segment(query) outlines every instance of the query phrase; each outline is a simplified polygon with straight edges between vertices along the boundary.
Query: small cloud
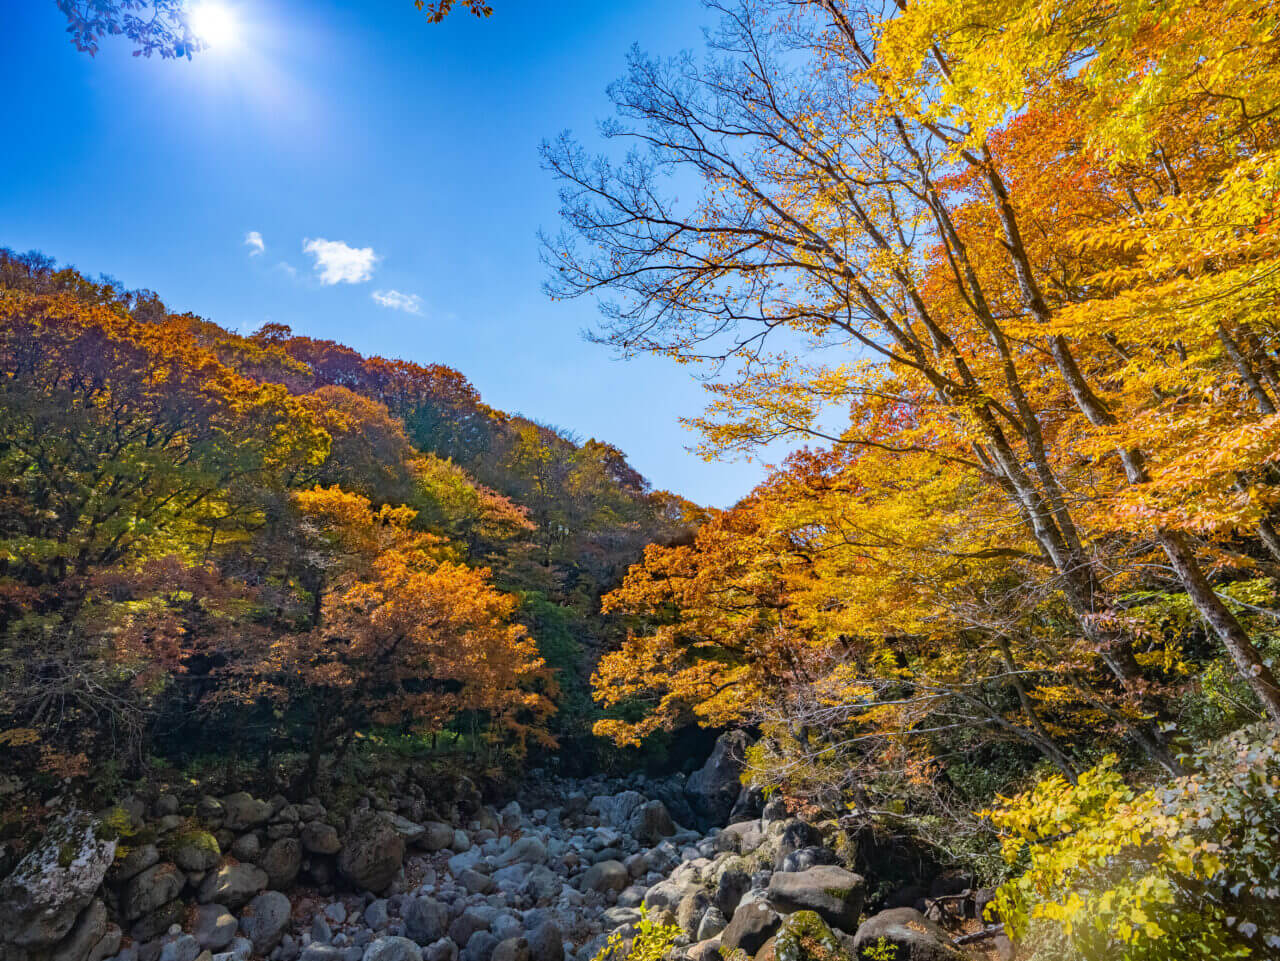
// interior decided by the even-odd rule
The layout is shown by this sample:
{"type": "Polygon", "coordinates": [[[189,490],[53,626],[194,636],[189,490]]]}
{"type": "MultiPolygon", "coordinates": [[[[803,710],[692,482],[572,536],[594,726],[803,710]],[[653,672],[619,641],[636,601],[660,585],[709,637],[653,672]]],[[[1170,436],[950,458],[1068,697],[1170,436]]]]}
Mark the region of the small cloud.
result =
{"type": "Polygon", "coordinates": [[[335,285],[341,283],[359,284],[369,280],[379,259],[372,248],[354,248],[341,241],[333,241],[320,238],[304,240],[302,251],[313,256],[315,260],[314,268],[322,285],[335,285]]]}
{"type": "Polygon", "coordinates": [[[423,309],[423,302],[418,295],[407,294],[394,290],[379,290],[372,293],[372,299],[381,306],[421,316],[423,309]]]}
{"type": "Polygon", "coordinates": [[[276,264],[275,269],[293,278],[297,276],[297,272],[296,268],[287,262],[282,261],[276,264]]]}
{"type": "Polygon", "coordinates": [[[249,256],[254,256],[262,254],[265,250],[265,245],[261,233],[255,230],[247,233],[244,239],[244,245],[250,248],[249,256]]]}

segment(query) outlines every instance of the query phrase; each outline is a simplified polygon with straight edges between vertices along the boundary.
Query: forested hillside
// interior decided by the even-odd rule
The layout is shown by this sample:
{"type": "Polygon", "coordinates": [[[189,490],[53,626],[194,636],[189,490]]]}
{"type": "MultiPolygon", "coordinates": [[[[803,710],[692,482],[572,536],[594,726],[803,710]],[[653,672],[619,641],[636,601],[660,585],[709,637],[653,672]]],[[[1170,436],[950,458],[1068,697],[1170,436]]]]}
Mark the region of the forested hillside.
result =
{"type": "Polygon", "coordinates": [[[92,280],[43,256],[0,253],[0,463],[3,467],[0,735],[13,766],[39,778],[135,776],[150,756],[184,765],[234,739],[238,752],[265,767],[287,757],[307,759],[292,775],[309,784],[325,754],[343,755],[355,737],[388,736],[464,745],[490,761],[590,735],[585,682],[596,653],[615,631],[597,605],[646,543],[684,537],[697,511],[676,496],[652,490],[617,449],[487,408],[462,374],[449,368],[363,357],[342,345],[299,337],[274,326],[243,337],[193,315],[171,315],[156,295],[92,280]]]}

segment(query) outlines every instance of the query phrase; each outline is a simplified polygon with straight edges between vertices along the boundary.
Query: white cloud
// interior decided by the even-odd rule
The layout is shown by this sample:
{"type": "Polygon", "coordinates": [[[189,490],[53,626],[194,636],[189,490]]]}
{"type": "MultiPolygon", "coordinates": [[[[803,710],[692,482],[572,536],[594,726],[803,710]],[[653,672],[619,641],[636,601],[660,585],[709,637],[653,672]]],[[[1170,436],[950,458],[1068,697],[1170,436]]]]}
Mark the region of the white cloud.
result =
{"type": "Polygon", "coordinates": [[[372,293],[372,299],[381,306],[421,316],[423,309],[423,302],[418,295],[407,294],[394,290],[379,290],[372,293]]]}
{"type": "Polygon", "coordinates": [[[379,259],[372,248],[354,248],[343,242],[309,238],[304,240],[302,250],[315,258],[314,270],[318,273],[321,284],[332,285],[343,283],[359,284],[369,280],[379,259]]]}
{"type": "Polygon", "coordinates": [[[255,256],[261,254],[265,251],[265,245],[261,233],[255,230],[247,233],[244,239],[244,245],[250,248],[249,256],[255,256]]]}

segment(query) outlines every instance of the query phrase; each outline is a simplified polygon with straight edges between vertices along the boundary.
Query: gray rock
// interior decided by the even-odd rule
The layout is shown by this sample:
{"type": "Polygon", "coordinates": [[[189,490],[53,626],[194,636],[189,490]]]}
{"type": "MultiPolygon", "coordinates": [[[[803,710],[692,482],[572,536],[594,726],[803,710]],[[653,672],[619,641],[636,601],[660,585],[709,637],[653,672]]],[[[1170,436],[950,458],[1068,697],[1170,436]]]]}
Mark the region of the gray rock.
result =
{"type": "Polygon", "coordinates": [[[257,833],[249,832],[237,838],[231,846],[230,851],[231,856],[242,861],[256,861],[261,854],[262,846],[261,839],[257,833]]]}
{"type": "Polygon", "coordinates": [[[362,917],[362,922],[370,928],[376,931],[384,929],[390,923],[389,910],[389,902],[385,899],[376,899],[365,907],[362,917]]]}
{"type": "Polygon", "coordinates": [[[824,921],[836,928],[847,931],[855,931],[862,908],[866,884],[861,876],[835,866],[818,866],[799,873],[779,872],[772,876],[768,890],[769,901],[778,910],[786,914],[807,910],[816,912],[824,921]]]}
{"type": "Polygon", "coordinates": [[[214,951],[220,951],[232,942],[237,930],[238,923],[234,916],[221,904],[202,904],[195,909],[192,934],[200,947],[214,951]]]}
{"type": "Polygon", "coordinates": [[[126,883],[120,898],[120,914],[126,921],[134,921],[176,898],[186,884],[185,874],[175,865],[165,861],[145,870],[126,883]]]}
{"type": "Polygon", "coordinates": [[[347,920],[347,910],[345,904],[339,901],[336,901],[331,903],[324,908],[323,913],[326,919],[334,924],[341,925],[347,920]]]}
{"type": "Polygon", "coordinates": [[[342,847],[338,833],[334,827],[322,821],[314,820],[303,825],[300,831],[300,839],[304,849],[308,852],[317,854],[330,855],[338,853],[342,847]]]}
{"type": "Polygon", "coordinates": [[[853,938],[853,948],[859,955],[883,939],[895,948],[898,961],[963,961],[965,955],[953,947],[949,935],[940,927],[913,908],[896,908],[880,912],[862,923],[853,938]]]}
{"type": "Polygon", "coordinates": [[[192,935],[183,935],[165,944],[160,953],[160,961],[195,961],[201,951],[201,947],[192,935]]]}
{"type": "Polygon", "coordinates": [[[187,907],[182,901],[176,899],[157,908],[136,921],[132,926],[129,933],[133,941],[146,942],[158,937],[168,931],[170,927],[181,922],[187,907]]]}
{"type": "Polygon", "coordinates": [[[716,906],[726,918],[731,918],[746,892],[752,888],[752,878],[741,866],[733,865],[724,870],[720,875],[717,885],[714,898],[716,906]]]}
{"type": "Polygon", "coordinates": [[[375,939],[368,944],[362,955],[363,961],[421,961],[421,952],[419,946],[409,939],[401,937],[390,936],[375,939]]]}
{"type": "Polygon", "coordinates": [[[702,768],[689,777],[685,787],[685,795],[695,813],[709,823],[724,823],[733,807],[740,792],[745,751],[750,742],[748,736],[743,731],[728,731],[718,738],[712,753],[702,768]]]}
{"type": "Polygon", "coordinates": [[[659,883],[650,888],[644,899],[644,906],[651,911],[666,908],[674,911],[675,908],[689,891],[692,885],[681,883],[671,880],[667,880],[659,883]]]}
{"type": "Polygon", "coordinates": [[[522,890],[536,902],[553,899],[559,895],[563,887],[563,880],[547,867],[540,865],[534,865],[527,873],[522,890]]]}
{"type": "Polygon", "coordinates": [[[473,842],[467,832],[461,829],[455,829],[449,846],[454,851],[460,853],[470,850],[473,842]]]}
{"type": "Polygon", "coordinates": [[[454,830],[450,825],[436,821],[431,821],[424,824],[424,835],[418,842],[420,846],[431,852],[442,850],[450,847],[454,839],[454,830]]]}
{"type": "Polygon", "coordinates": [[[677,922],[684,933],[692,937],[696,934],[703,918],[707,911],[713,907],[712,895],[705,890],[700,889],[687,894],[680,902],[677,908],[676,915],[677,922]]]}
{"type": "Polygon", "coordinates": [[[343,961],[343,949],[327,944],[313,943],[303,948],[298,961],[343,961]]]}
{"type": "Polygon", "coordinates": [[[157,846],[153,844],[144,844],[131,849],[122,859],[113,864],[108,874],[110,880],[117,883],[125,882],[160,861],[160,855],[157,846]]]}
{"type": "Polygon", "coordinates": [[[728,825],[714,839],[715,850],[746,854],[750,853],[756,850],[764,840],[764,834],[758,821],[753,820],[728,825]]]}
{"type": "Polygon", "coordinates": [[[621,862],[614,860],[607,860],[591,866],[580,878],[580,889],[584,891],[606,892],[608,891],[619,892],[626,888],[630,882],[629,872],[621,862]]]}
{"type": "Polygon", "coordinates": [[[530,930],[526,937],[529,947],[529,961],[564,961],[564,935],[555,922],[549,920],[541,923],[530,930]]]}
{"type": "Polygon", "coordinates": [[[696,938],[699,943],[718,937],[728,925],[724,914],[713,904],[704,913],[696,931],[696,938]]]}
{"type": "Polygon", "coordinates": [[[449,911],[444,905],[428,897],[418,897],[406,903],[402,911],[406,934],[420,945],[429,945],[443,938],[449,928],[449,911]]]}
{"type": "Polygon", "coordinates": [[[303,856],[302,843],[296,838],[289,837],[274,841],[258,861],[258,866],[267,873],[269,886],[277,890],[290,888],[295,881],[301,868],[303,856]]]}
{"type": "Polygon", "coordinates": [[[419,842],[426,835],[426,828],[422,825],[394,813],[384,811],[384,815],[404,840],[406,846],[419,842]]]}
{"type": "MultiPolygon", "coordinates": [[[[457,875],[457,879],[471,894],[488,894],[496,889],[495,879],[471,869],[465,869],[457,875]]],[[[502,870],[518,872],[522,877],[526,873],[522,865],[514,865],[502,870]]]]}
{"type": "Polygon", "coordinates": [[[545,846],[536,836],[526,836],[516,841],[495,861],[498,865],[505,866],[517,863],[540,863],[546,860],[547,854],[545,846]]]}
{"type": "Polygon", "coordinates": [[[357,887],[379,894],[386,891],[399,873],[405,852],[405,838],[389,818],[381,812],[365,810],[353,814],[350,827],[338,860],[338,871],[357,887]]]}
{"type": "Polygon", "coordinates": [[[658,799],[637,806],[630,816],[627,823],[627,833],[642,845],[651,846],[676,833],[677,829],[664,803],[658,799]]]}
{"type": "Polygon", "coordinates": [[[499,942],[493,934],[486,930],[482,930],[473,933],[460,954],[460,961],[491,961],[494,952],[499,942]]]}
{"type": "Polygon", "coordinates": [[[110,922],[106,924],[104,933],[100,940],[90,950],[84,961],[102,961],[115,955],[120,951],[120,947],[123,937],[123,932],[117,924],[110,922]]]}
{"type": "Polygon", "coordinates": [[[457,961],[459,954],[458,946],[450,939],[443,938],[423,948],[423,961],[457,961]]]}
{"type": "Polygon", "coordinates": [[[513,937],[499,941],[493,951],[490,961],[530,961],[529,943],[524,937],[513,937]]]}
{"type": "Polygon", "coordinates": [[[213,835],[204,831],[194,830],[183,833],[168,843],[172,860],[185,872],[201,872],[209,870],[218,863],[222,855],[221,849],[213,835]]]}
{"type": "Polygon", "coordinates": [[[116,842],[106,837],[107,832],[98,820],[83,812],[72,811],[53,824],[43,837],[0,884],[0,946],[6,943],[22,948],[40,948],[52,946],[69,933],[83,910],[88,907],[114,858],[116,842]]]}
{"type": "MultiPolygon", "coordinates": [[[[102,901],[95,898],[79,916],[66,937],[60,941],[49,957],[49,961],[86,961],[99,943],[103,940],[107,933],[108,919],[106,907],[102,901]]],[[[117,948],[119,938],[117,929],[117,948]]]]}
{"type": "Polygon", "coordinates": [[[777,871],[793,873],[804,871],[817,866],[826,865],[839,865],[839,856],[829,848],[822,846],[811,846],[797,850],[786,855],[777,866],[777,871]]]}
{"type": "Polygon", "coordinates": [[[268,802],[254,798],[246,792],[238,792],[221,799],[224,815],[223,826],[229,830],[237,832],[246,831],[266,823],[273,812],[268,802]]]}
{"type": "Polygon", "coordinates": [[[253,945],[255,952],[264,955],[270,953],[279,943],[290,920],[291,906],[289,899],[283,893],[276,891],[267,891],[254,898],[247,906],[241,916],[241,928],[253,945]]]}
{"type": "Polygon", "coordinates": [[[252,864],[225,862],[206,876],[199,889],[198,898],[199,903],[215,903],[224,905],[233,911],[249,902],[256,894],[267,886],[268,881],[266,873],[252,864]]]}
{"type": "Polygon", "coordinates": [[[749,956],[753,956],[779,929],[781,922],[779,915],[766,904],[758,902],[740,907],[736,912],[721,936],[722,946],[730,950],[741,949],[749,956]]]}
{"type": "Polygon", "coordinates": [[[447,864],[450,871],[455,877],[463,870],[476,869],[484,862],[484,856],[478,848],[473,848],[465,852],[456,854],[448,859],[447,864]]]}

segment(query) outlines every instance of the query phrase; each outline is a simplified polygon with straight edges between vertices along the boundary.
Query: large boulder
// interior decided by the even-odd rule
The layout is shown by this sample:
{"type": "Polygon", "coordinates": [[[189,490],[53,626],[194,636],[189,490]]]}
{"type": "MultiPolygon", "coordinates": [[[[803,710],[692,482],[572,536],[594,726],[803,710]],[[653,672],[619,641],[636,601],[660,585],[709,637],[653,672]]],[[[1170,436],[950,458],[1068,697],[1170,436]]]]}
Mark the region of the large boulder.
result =
{"type": "Polygon", "coordinates": [[[362,961],[421,961],[421,951],[418,945],[406,938],[393,936],[377,938],[369,943],[364,952],[362,961]]]}
{"type": "Polygon", "coordinates": [[[580,888],[583,891],[605,892],[610,891],[619,892],[625,889],[630,883],[630,875],[626,868],[621,862],[614,860],[606,860],[593,865],[585,871],[581,877],[580,888]]]}
{"type": "Polygon", "coordinates": [[[676,912],[677,923],[685,934],[691,937],[696,935],[706,913],[714,907],[712,896],[707,890],[699,889],[685,896],[678,905],[676,912]]]}
{"type": "Polygon", "coordinates": [[[803,911],[814,911],[827,923],[839,929],[851,932],[856,930],[864,899],[865,883],[862,877],[839,867],[823,865],[800,872],[777,872],[772,875],[768,889],[768,898],[777,910],[785,914],[803,911]]]}
{"type": "MultiPolygon", "coordinates": [[[[49,961],[88,961],[97,946],[102,943],[108,932],[108,916],[106,907],[101,900],[94,899],[81,914],[66,937],[55,947],[49,956],[49,961]]],[[[119,936],[117,927],[116,940],[118,944],[119,936]]]]}
{"type": "Polygon", "coordinates": [[[348,833],[338,860],[338,871],[356,887],[379,894],[386,891],[399,873],[405,853],[405,839],[393,822],[380,812],[365,810],[353,815],[348,833]]]}
{"type": "Polygon", "coordinates": [[[756,902],[742,906],[738,909],[721,935],[721,945],[730,951],[741,948],[748,956],[753,956],[777,931],[781,924],[781,919],[777,913],[764,902],[756,902]]]}
{"type": "Polygon", "coordinates": [[[272,813],[272,807],[268,802],[254,798],[246,792],[238,792],[221,799],[224,816],[223,827],[237,833],[249,830],[267,822],[272,813]]]}
{"type": "Polygon", "coordinates": [[[720,874],[714,896],[715,905],[727,918],[731,918],[743,897],[752,886],[752,876],[741,863],[735,863],[727,866],[720,874]]]}
{"type": "Polygon", "coordinates": [[[775,957],[783,961],[797,961],[811,957],[816,961],[850,961],[849,953],[841,939],[819,915],[812,911],[799,911],[788,916],[784,921],[776,937],[774,948],[775,957]]]}
{"type": "Polygon", "coordinates": [[[185,874],[177,865],[167,862],[162,862],[142,872],[126,883],[120,897],[120,914],[125,920],[134,921],[175,899],[186,884],[185,874]]]}
{"type": "Polygon", "coordinates": [[[193,917],[192,934],[200,947],[215,952],[220,951],[228,945],[235,936],[238,926],[237,919],[221,904],[205,904],[197,906],[193,917]]]}
{"type": "Polygon", "coordinates": [[[603,823],[620,830],[626,829],[633,813],[646,802],[644,796],[633,790],[627,790],[614,795],[600,795],[592,798],[587,810],[590,813],[598,815],[603,823]]]}
{"type": "Polygon", "coordinates": [[[298,875],[302,865],[303,853],[301,842],[296,838],[289,837],[275,841],[258,860],[259,867],[266,872],[269,886],[277,890],[286,889],[292,886],[298,875]]]}
{"type": "Polygon", "coordinates": [[[201,872],[209,870],[220,861],[222,853],[217,841],[213,835],[204,830],[190,830],[181,833],[174,837],[167,847],[172,861],[185,872],[201,872]]]}
{"type": "Polygon", "coordinates": [[[338,833],[334,827],[322,821],[309,821],[300,830],[300,840],[305,850],[310,853],[326,855],[338,854],[342,846],[338,833]]]}
{"type": "Polygon", "coordinates": [[[424,834],[418,843],[428,851],[432,852],[442,850],[451,846],[454,835],[454,828],[442,822],[430,821],[424,825],[424,834]]]}
{"type": "Polygon", "coordinates": [[[783,861],[789,855],[804,848],[820,846],[822,842],[821,834],[816,827],[798,818],[793,818],[771,829],[770,835],[776,834],[775,857],[775,870],[784,870],[783,861]]]}
{"type": "Polygon", "coordinates": [[[265,956],[275,949],[280,942],[289,923],[291,910],[290,900],[283,893],[276,891],[267,891],[252,899],[243,912],[241,918],[241,927],[253,946],[255,953],[265,956]]]}
{"type": "Polygon", "coordinates": [[[677,833],[677,828],[665,804],[659,800],[652,800],[637,807],[631,812],[625,831],[643,846],[650,847],[677,833]]]}
{"type": "Polygon", "coordinates": [[[495,860],[499,866],[506,866],[518,863],[540,863],[546,860],[547,854],[545,845],[536,836],[525,836],[516,841],[495,860]]]}
{"type": "Polygon", "coordinates": [[[252,864],[227,861],[206,875],[198,891],[197,900],[203,904],[214,903],[223,905],[232,910],[236,910],[249,902],[256,894],[268,885],[268,877],[264,871],[252,864]]]}
{"type": "Polygon", "coordinates": [[[859,958],[867,956],[882,940],[895,949],[897,961],[963,961],[967,956],[954,947],[946,931],[913,908],[895,908],[880,912],[863,922],[858,928],[853,939],[853,947],[859,958]]]}
{"type": "Polygon", "coordinates": [[[694,812],[708,824],[724,824],[740,793],[745,751],[750,742],[744,731],[729,731],[719,737],[710,756],[702,768],[689,777],[685,787],[685,793],[694,812]]]}
{"type": "Polygon", "coordinates": [[[428,897],[419,897],[407,902],[402,909],[406,934],[419,945],[427,946],[445,937],[449,924],[449,912],[446,906],[428,897]]]}
{"type": "Polygon", "coordinates": [[[536,926],[528,933],[527,938],[529,949],[529,961],[564,961],[563,935],[559,927],[552,921],[548,920],[536,926]]]}
{"type": "Polygon", "coordinates": [[[0,884],[0,956],[7,956],[4,945],[14,945],[13,954],[18,955],[18,949],[50,947],[67,936],[83,911],[89,906],[115,855],[116,843],[101,822],[84,812],[72,811],[54,823],[41,840],[0,884]]]}

